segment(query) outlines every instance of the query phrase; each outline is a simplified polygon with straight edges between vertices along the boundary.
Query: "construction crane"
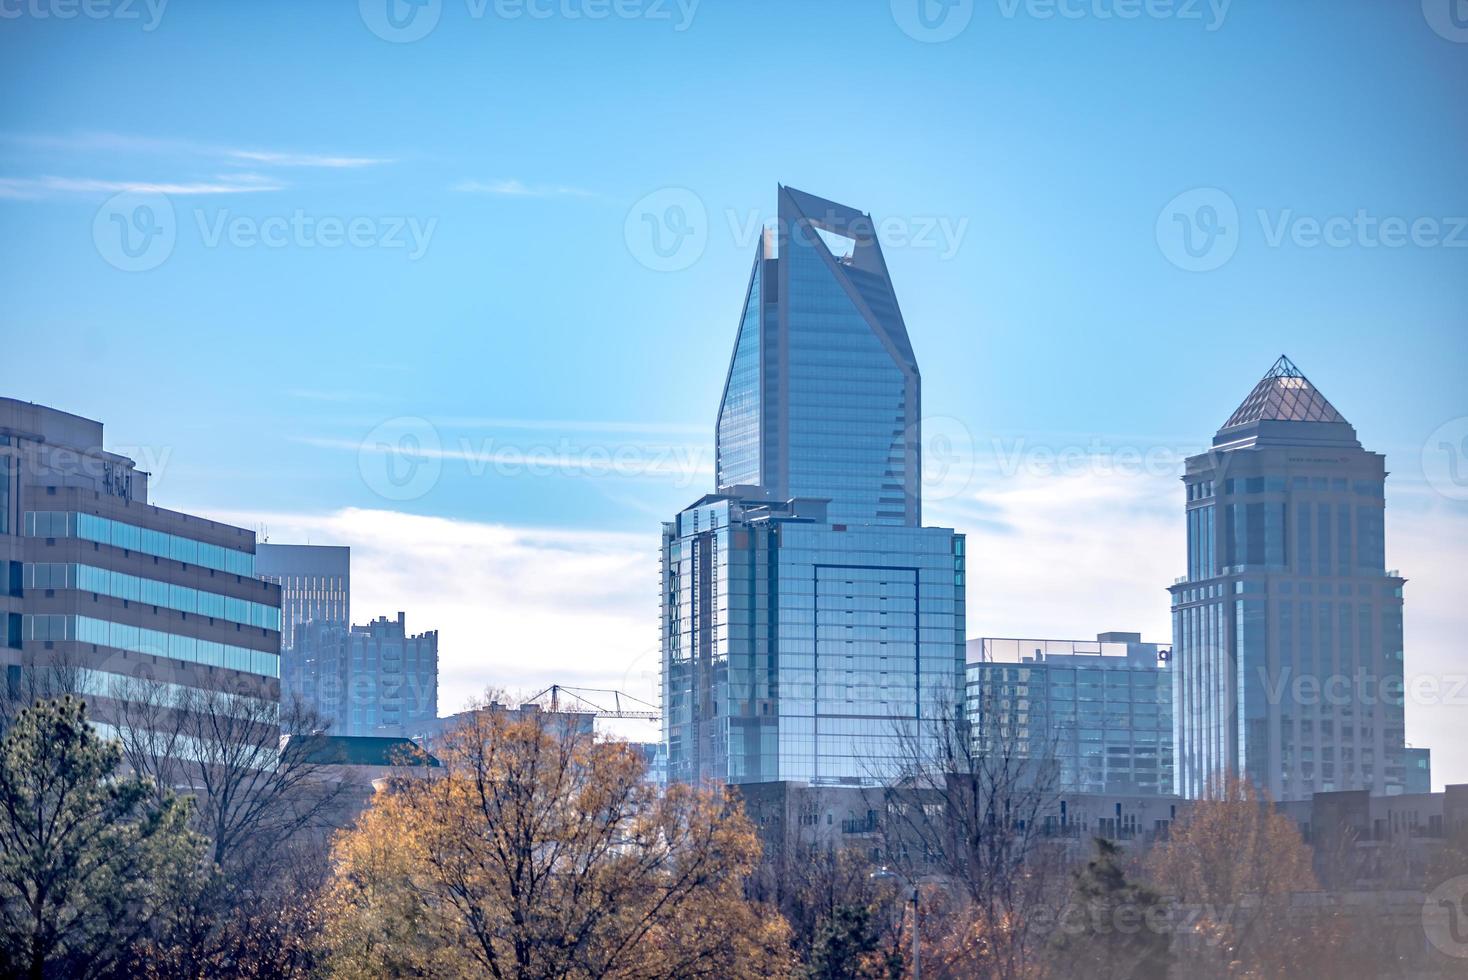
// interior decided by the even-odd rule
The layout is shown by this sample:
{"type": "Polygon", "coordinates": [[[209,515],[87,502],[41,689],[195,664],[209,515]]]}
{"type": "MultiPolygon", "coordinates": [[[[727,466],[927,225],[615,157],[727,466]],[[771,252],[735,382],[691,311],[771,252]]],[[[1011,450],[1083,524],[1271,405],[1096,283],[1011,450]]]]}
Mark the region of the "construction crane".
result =
{"type": "MultiPolygon", "coordinates": [[[[530,703],[536,703],[549,694],[549,711],[561,711],[561,694],[566,694],[577,704],[591,709],[597,718],[631,719],[659,721],[661,717],[659,709],[650,703],[617,690],[571,687],[554,684],[529,699],[530,703]],[[609,695],[612,708],[607,708],[585,697],[584,693],[602,696],[609,695]]],[[[583,710],[577,706],[567,710],[583,710]]]]}

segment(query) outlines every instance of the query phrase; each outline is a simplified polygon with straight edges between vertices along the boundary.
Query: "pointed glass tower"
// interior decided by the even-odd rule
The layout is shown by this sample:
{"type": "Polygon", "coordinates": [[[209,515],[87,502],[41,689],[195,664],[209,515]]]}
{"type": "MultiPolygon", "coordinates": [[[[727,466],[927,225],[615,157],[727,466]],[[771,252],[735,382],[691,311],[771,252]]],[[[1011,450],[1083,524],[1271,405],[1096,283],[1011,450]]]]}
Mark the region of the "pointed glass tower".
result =
{"type": "Polygon", "coordinates": [[[1186,462],[1187,575],[1173,585],[1175,738],[1178,792],[1191,798],[1206,794],[1210,781],[1228,772],[1246,775],[1279,799],[1302,799],[1317,791],[1364,789],[1383,795],[1404,791],[1402,578],[1386,570],[1384,552],[1384,456],[1363,449],[1352,426],[1288,358],[1281,357],[1216,433],[1211,450],[1186,462]]]}
{"type": "Polygon", "coordinates": [[[918,526],[921,522],[920,375],[870,215],[781,186],[776,227],[758,246],[722,397],[717,426],[717,484],[721,490],[758,488],[773,499],[806,498],[828,499],[830,519],[838,523],[918,526]]]}
{"type": "Polygon", "coordinates": [[[942,712],[961,710],[965,643],[965,539],[950,528],[920,527],[919,374],[870,217],[860,211],[780,186],[777,224],[758,245],[718,411],[716,491],[694,502],[663,527],[661,624],[663,725],[671,781],[798,782],[826,785],[871,785],[899,774],[915,739],[929,739],[942,712]]]}

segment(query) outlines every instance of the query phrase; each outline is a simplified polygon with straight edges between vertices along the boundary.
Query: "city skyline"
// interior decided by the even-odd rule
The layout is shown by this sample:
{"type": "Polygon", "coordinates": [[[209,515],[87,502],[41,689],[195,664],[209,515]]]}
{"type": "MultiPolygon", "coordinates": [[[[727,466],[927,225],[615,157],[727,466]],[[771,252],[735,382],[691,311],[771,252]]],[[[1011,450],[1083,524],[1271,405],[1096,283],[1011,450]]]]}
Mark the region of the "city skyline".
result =
{"type": "MultiPolygon", "coordinates": [[[[111,448],[136,454],[165,506],[268,532],[271,541],[352,545],[362,609],[405,610],[441,630],[444,710],[495,677],[517,687],[577,678],[648,694],[656,683],[655,552],[647,533],[713,478],[711,427],[739,307],[727,284],[745,275],[777,180],[898,219],[879,230],[924,372],[925,523],[957,527],[970,541],[968,635],[1084,635],[1120,624],[1165,637],[1183,526],[1176,504],[1182,464],[1279,353],[1299,361],[1388,464],[1387,564],[1408,574],[1407,672],[1448,683],[1458,674],[1458,571],[1468,530],[1459,447],[1468,429],[1461,395],[1465,250],[1443,243],[1379,244],[1383,219],[1444,222],[1468,213],[1454,96],[1468,80],[1463,51],[1416,10],[1302,4],[1287,10],[1230,9],[1223,21],[1064,19],[977,9],[967,29],[938,44],[915,39],[883,7],[833,18],[834,6],[773,7],[744,23],[709,3],[686,26],[652,20],[470,19],[446,4],[441,27],[414,44],[382,40],[356,13],[272,7],[269,16],[172,7],[153,31],[115,22],[7,21],[0,76],[34,95],[8,106],[0,130],[0,287],[5,288],[3,393],[107,422],[111,448]],[[129,273],[100,252],[94,225],[115,193],[163,193],[177,220],[171,255],[153,269],[129,273]],[[878,61],[912,87],[854,73],[821,109],[833,132],[882,118],[887,129],[859,151],[811,131],[809,105],[784,96],[779,71],[813,50],[878,61]],[[1207,270],[1164,233],[1180,195],[1236,208],[1236,250],[1207,270]],[[384,483],[376,449],[409,435],[436,454],[436,476],[416,487],[384,483]],[[662,257],[633,232],[675,206],[702,222],[702,244],[662,257]],[[403,247],[321,247],[320,219],[366,218],[403,247]],[[1324,55],[1339,42],[1367,45],[1401,70],[1377,79],[1324,55]],[[594,54],[608,37],[680,81],[678,94],[627,63],[598,66],[594,54]],[[514,80],[553,54],[570,62],[542,93],[514,89],[514,80]],[[268,30],[282,44],[266,72],[237,54],[268,30]],[[1356,214],[1344,247],[1311,240],[1307,227],[1356,214]],[[77,55],[45,87],[23,84],[60,47],[77,55]],[[192,90],[166,84],[165,64],[185,62],[201,73],[192,90]],[[238,76],[252,81],[224,115],[198,93],[232,91],[238,76]],[[382,94],[344,109],[342,78],[382,94]],[[283,221],[284,246],[259,244],[270,220],[283,221]],[[751,53],[738,72],[723,57],[731,45],[751,53]],[[16,370],[22,364],[66,364],[54,375],[16,370]],[[1161,70],[1189,84],[1160,88],[1149,81],[1161,70]],[[488,642],[474,632],[486,617],[502,626],[488,642]],[[460,83],[471,65],[495,82],[460,83]],[[139,399],[138,378],[167,380],[139,399]]],[[[1434,782],[1468,779],[1454,703],[1407,708],[1407,741],[1435,749],[1434,782]]]]}

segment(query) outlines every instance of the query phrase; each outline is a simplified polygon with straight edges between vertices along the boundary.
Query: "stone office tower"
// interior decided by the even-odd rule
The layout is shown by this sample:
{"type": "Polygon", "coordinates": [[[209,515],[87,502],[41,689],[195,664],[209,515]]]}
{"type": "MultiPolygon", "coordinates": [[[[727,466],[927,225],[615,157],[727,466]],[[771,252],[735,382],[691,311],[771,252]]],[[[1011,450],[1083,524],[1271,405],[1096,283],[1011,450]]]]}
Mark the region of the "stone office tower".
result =
{"type": "Polygon", "coordinates": [[[1380,794],[1401,793],[1404,785],[1404,755],[1402,577],[1386,568],[1384,545],[1384,456],[1363,449],[1352,426],[1288,358],[1280,358],[1217,433],[1211,450],[1186,461],[1187,574],[1172,586],[1175,659],[1173,665],[1178,791],[1189,798],[1205,795],[1210,780],[1228,771],[1245,775],[1278,799],[1301,799],[1321,791],[1364,789],[1380,794]]]}

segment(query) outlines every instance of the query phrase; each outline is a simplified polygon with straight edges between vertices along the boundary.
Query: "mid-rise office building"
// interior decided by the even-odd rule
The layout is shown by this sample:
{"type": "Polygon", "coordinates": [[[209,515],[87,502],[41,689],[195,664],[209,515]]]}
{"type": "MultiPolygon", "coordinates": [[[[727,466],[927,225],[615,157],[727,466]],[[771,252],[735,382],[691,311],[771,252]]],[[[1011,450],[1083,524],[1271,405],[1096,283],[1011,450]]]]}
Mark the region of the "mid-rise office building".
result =
{"type": "Polygon", "coordinates": [[[309,622],[325,622],[345,626],[350,624],[350,548],[337,546],[272,544],[263,542],[257,545],[256,572],[259,577],[280,585],[282,600],[282,647],[287,651],[293,646],[295,629],[309,622]]]}
{"type": "Polygon", "coordinates": [[[303,647],[311,652],[304,666],[304,699],[332,734],[357,737],[372,736],[423,737],[437,723],[438,631],[408,634],[403,611],[394,619],[383,617],[346,629],[324,621],[312,621],[297,632],[303,647]]]}
{"type": "Polygon", "coordinates": [[[7,588],[0,595],[6,643],[0,653],[10,694],[22,696],[65,691],[88,696],[93,717],[104,729],[114,717],[115,702],[142,678],[168,686],[170,692],[191,687],[277,702],[279,696],[280,588],[256,578],[254,532],[150,504],[147,475],[131,459],[103,449],[103,424],[51,408],[0,397],[0,567],[5,568],[7,588]]]}
{"type": "Polygon", "coordinates": [[[313,637],[321,635],[321,631],[311,632],[305,628],[311,623],[347,630],[350,625],[350,549],[346,547],[259,543],[257,547],[256,574],[262,579],[277,584],[281,590],[282,621],[281,682],[283,699],[310,698],[307,679],[315,652],[309,645],[313,637]]]}
{"type": "Polygon", "coordinates": [[[1211,450],[1186,461],[1187,573],[1171,587],[1174,630],[1174,694],[1179,792],[1192,798],[1205,794],[1211,781],[1228,773],[1245,775],[1279,800],[1304,799],[1317,792],[1364,789],[1379,795],[1402,793],[1405,785],[1403,679],[1403,578],[1386,568],[1384,522],[1385,458],[1362,448],[1353,427],[1288,359],[1281,357],[1216,433],[1211,450]]]}
{"type": "Polygon", "coordinates": [[[1162,644],[1143,642],[1139,633],[1110,632],[1099,634],[1095,641],[1043,639],[980,638],[968,642],[967,713],[976,752],[984,752],[990,742],[1052,778],[1058,792],[1145,795],[1172,794],[1174,774],[1172,692],[1168,650],[1162,644]]]}
{"type": "Polygon", "coordinates": [[[870,215],[781,186],[776,227],[758,244],[715,428],[718,491],[693,503],[664,527],[662,550],[662,698],[670,780],[786,781],[849,785],[881,782],[911,759],[914,738],[927,738],[939,720],[962,712],[965,539],[948,528],[921,528],[919,374],[870,215]]]}

